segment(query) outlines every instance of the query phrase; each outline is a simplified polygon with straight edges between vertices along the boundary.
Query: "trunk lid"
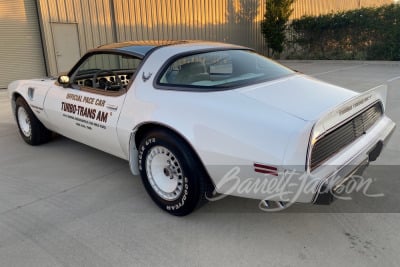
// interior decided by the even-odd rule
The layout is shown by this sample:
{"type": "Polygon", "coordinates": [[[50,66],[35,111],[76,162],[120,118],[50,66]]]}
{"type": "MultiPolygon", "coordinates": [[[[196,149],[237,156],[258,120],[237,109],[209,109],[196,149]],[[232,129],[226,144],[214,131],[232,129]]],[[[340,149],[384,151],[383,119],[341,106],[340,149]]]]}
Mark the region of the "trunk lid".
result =
{"type": "Polygon", "coordinates": [[[294,75],[294,76],[248,87],[238,90],[239,93],[243,95],[285,112],[301,119],[308,121],[312,121],[316,120],[327,111],[359,94],[350,90],[333,85],[302,75],[294,75]]]}

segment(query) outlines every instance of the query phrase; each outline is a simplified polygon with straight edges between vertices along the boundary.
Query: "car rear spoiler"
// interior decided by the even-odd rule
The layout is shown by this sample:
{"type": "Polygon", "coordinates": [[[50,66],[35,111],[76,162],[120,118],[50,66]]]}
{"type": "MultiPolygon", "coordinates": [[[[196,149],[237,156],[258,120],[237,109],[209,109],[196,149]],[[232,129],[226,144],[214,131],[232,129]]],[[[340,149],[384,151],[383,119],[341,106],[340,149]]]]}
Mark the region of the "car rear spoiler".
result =
{"type": "Polygon", "coordinates": [[[313,135],[312,140],[315,140],[320,135],[325,132],[330,130],[333,127],[345,121],[349,118],[354,116],[359,113],[366,108],[378,102],[382,104],[383,111],[385,110],[387,94],[388,85],[380,85],[358,95],[335,107],[326,113],[318,120],[316,122],[313,129],[313,135]]]}

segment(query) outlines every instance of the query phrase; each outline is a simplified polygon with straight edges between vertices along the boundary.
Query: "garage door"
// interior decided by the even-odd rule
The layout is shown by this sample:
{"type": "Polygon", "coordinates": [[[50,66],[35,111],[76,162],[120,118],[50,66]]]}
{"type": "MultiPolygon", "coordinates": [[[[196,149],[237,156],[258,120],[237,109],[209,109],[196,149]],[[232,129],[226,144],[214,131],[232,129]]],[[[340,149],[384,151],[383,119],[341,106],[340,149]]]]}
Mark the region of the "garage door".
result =
{"type": "Polygon", "coordinates": [[[45,65],[43,56],[36,5],[34,0],[19,0],[7,1],[1,0],[0,3],[0,88],[6,88],[9,82],[18,79],[24,79],[37,77],[41,77],[45,75],[45,65]]]}

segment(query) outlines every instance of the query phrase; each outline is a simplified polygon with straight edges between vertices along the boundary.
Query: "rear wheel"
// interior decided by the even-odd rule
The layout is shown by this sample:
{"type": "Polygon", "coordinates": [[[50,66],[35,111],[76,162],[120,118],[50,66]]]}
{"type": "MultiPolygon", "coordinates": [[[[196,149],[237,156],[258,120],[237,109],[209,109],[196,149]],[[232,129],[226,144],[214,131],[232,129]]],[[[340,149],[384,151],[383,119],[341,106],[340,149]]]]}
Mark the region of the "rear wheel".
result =
{"type": "Polygon", "coordinates": [[[180,138],[175,134],[169,131],[163,129],[148,132],[140,143],[138,159],[139,161],[139,168],[144,185],[147,191],[155,203],[162,209],[173,215],[180,216],[187,215],[206,202],[205,195],[209,187],[208,177],[202,165],[190,147],[180,138]]]}
{"type": "Polygon", "coordinates": [[[25,142],[31,145],[39,145],[48,142],[51,138],[51,133],[36,117],[26,102],[22,97],[17,98],[15,103],[16,105],[15,116],[16,114],[16,119],[21,136],[25,142]]]}

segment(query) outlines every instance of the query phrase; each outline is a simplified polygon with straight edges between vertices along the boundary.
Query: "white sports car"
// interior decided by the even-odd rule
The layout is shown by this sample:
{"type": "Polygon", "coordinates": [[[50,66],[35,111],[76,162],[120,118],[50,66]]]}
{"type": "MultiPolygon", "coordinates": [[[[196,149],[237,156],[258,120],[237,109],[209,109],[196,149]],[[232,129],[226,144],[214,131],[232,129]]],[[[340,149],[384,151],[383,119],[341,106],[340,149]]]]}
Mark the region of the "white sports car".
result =
{"type": "MultiPolygon", "coordinates": [[[[57,80],[51,79],[20,80],[11,83],[8,88],[12,106],[21,136],[29,145],[38,145],[49,141],[54,132],[127,160],[134,175],[140,174],[147,192],[159,207],[174,215],[186,215],[206,201],[208,192],[259,199],[266,205],[271,204],[281,207],[287,203],[330,203],[353,173],[377,158],[396,125],[385,115],[386,88],[377,88],[362,94],[322,82],[291,70],[244,47],[222,43],[187,41],[149,42],[126,42],[102,46],[86,53],[67,75],[60,76],[57,80]]],[[[211,193],[210,198],[218,198],[211,193]]]]}

